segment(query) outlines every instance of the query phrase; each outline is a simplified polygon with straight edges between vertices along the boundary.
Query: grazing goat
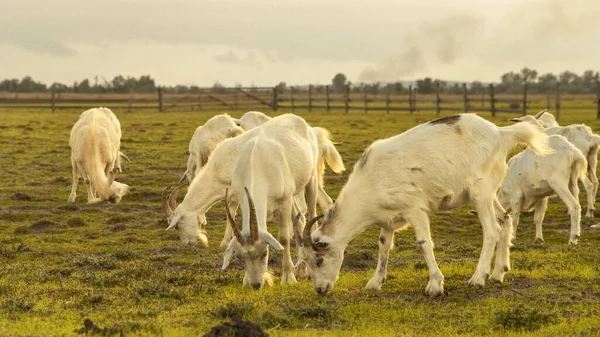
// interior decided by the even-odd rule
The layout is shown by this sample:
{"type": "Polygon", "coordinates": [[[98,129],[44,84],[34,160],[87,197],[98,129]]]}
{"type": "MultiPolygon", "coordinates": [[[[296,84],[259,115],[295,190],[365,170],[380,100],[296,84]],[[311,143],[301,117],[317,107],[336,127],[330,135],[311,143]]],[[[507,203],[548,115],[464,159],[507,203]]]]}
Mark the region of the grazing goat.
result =
{"type": "Polygon", "coordinates": [[[318,140],[312,129],[301,117],[289,114],[282,117],[287,120],[287,126],[276,123],[265,123],[256,136],[245,143],[240,151],[233,175],[231,188],[232,192],[228,207],[241,201],[242,207],[242,229],[240,234],[233,220],[233,216],[227,215],[235,235],[229,243],[225,252],[222,269],[226,269],[234,255],[244,262],[245,268],[244,285],[249,285],[256,289],[262,287],[268,277],[267,272],[268,250],[267,245],[283,251],[281,284],[296,284],[290,249],[290,243],[294,197],[304,191],[306,198],[309,218],[315,217],[318,179],[316,167],[318,156],[318,140]],[[279,232],[277,241],[267,230],[267,219],[276,212],[279,216],[279,232]],[[241,198],[245,193],[247,198],[241,198]]]}
{"type": "Polygon", "coordinates": [[[474,114],[462,114],[442,118],[417,126],[399,135],[375,142],[365,150],[322,225],[311,234],[311,228],[317,219],[310,220],[304,228],[302,244],[308,248],[305,253],[315,291],[322,295],[331,290],[338,276],[343,260],[345,248],[354,237],[374,223],[382,228],[379,243],[379,259],[376,272],[366,287],[372,289],[379,289],[385,279],[389,252],[395,231],[410,226],[414,228],[418,244],[424,253],[429,272],[429,282],[425,290],[427,294],[434,296],[443,294],[443,276],[435,260],[430,232],[429,213],[453,209],[473,202],[478,212],[483,231],[483,242],[481,255],[475,273],[468,283],[473,286],[483,286],[488,278],[492,256],[497,243],[496,260],[491,280],[501,281],[510,267],[509,254],[510,238],[512,234],[512,220],[497,200],[496,194],[507,169],[506,158],[510,150],[518,144],[527,144],[540,154],[550,153],[546,135],[533,125],[521,123],[505,127],[499,127],[474,114]]]}
{"type": "MultiPolygon", "coordinates": [[[[600,142],[600,136],[593,133],[590,127],[583,124],[576,124],[565,126],[555,126],[545,129],[547,135],[562,135],[577,148],[580,150],[587,160],[587,170],[588,174],[579,178],[583,185],[586,191],[587,205],[586,217],[593,217],[595,209],[595,200],[598,188],[598,181],[596,173],[597,159],[600,142]]],[[[533,116],[525,116],[517,118],[511,118],[510,121],[521,122],[527,122],[536,125],[545,125],[540,122],[540,118],[544,118],[544,116],[553,116],[543,111],[533,116]]]]}
{"type": "Polygon", "coordinates": [[[547,129],[553,127],[559,126],[554,116],[554,115],[551,114],[545,109],[536,114],[534,117],[543,128],[547,129]]]}
{"type": "Polygon", "coordinates": [[[237,136],[245,131],[237,125],[235,120],[226,114],[213,116],[205,124],[196,128],[193,136],[190,141],[188,150],[189,154],[186,171],[180,180],[182,182],[187,179],[187,183],[191,183],[197,171],[205,165],[210,155],[219,143],[225,139],[237,136]]]}
{"type": "MultiPolygon", "coordinates": [[[[236,137],[224,140],[216,148],[206,164],[198,173],[191,183],[185,197],[179,206],[175,205],[179,190],[185,186],[184,182],[174,188],[170,184],[163,192],[163,208],[170,224],[167,229],[175,227],[178,232],[180,240],[183,244],[195,244],[199,238],[202,244],[207,245],[209,241],[199,225],[207,225],[205,214],[213,204],[223,199],[225,190],[231,185],[234,168],[237,162],[239,152],[245,143],[259,134],[262,126],[248,131],[236,137]]],[[[334,145],[329,139],[329,133],[325,129],[316,127],[311,130],[318,140],[319,148],[319,155],[317,169],[321,183],[325,160],[330,167],[334,172],[339,173],[345,169],[341,158],[334,145]]],[[[318,200],[320,208],[328,211],[333,202],[320,185],[318,200]]],[[[267,124],[274,123],[285,126],[289,124],[291,114],[274,117],[267,124]]],[[[225,235],[221,243],[222,248],[229,244],[232,234],[230,226],[226,226],[225,235]]],[[[304,204],[304,198],[298,196],[297,200],[298,204],[304,204]]]]}
{"type": "Polygon", "coordinates": [[[88,204],[106,200],[116,203],[130,190],[127,185],[114,181],[114,172],[121,169],[117,161],[122,154],[120,150],[120,125],[116,117],[109,109],[105,108],[89,109],[82,114],[72,129],[70,136],[71,158],[73,178],[72,189],[68,201],[71,203],[75,201],[79,176],[83,177],[88,193],[88,204]]]}
{"type": "Polygon", "coordinates": [[[587,174],[586,168],[587,162],[581,151],[568,141],[565,137],[558,135],[550,135],[548,139],[549,146],[555,152],[542,157],[530,148],[512,157],[508,162],[508,170],[500,188],[498,198],[501,204],[511,215],[513,222],[513,236],[516,237],[517,228],[521,211],[534,210],[534,221],[536,228],[536,235],[535,239],[543,241],[542,224],[549,196],[556,194],[567,205],[571,219],[571,230],[569,244],[576,244],[580,233],[581,208],[579,204],[579,196],[578,180],[587,174]]]}
{"type": "Polygon", "coordinates": [[[263,124],[272,118],[259,111],[248,111],[239,119],[235,120],[237,125],[244,129],[246,131],[250,130],[263,124]]]}

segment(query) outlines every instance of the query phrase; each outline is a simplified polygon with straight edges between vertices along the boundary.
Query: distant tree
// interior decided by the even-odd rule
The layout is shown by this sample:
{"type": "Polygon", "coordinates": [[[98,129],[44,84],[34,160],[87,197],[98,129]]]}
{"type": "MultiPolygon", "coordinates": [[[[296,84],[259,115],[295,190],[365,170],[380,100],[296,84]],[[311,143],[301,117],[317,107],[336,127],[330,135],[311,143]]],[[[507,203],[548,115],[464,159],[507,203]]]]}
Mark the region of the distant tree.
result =
{"type": "Polygon", "coordinates": [[[216,81],[213,85],[211,89],[212,92],[215,93],[225,93],[226,91],[225,87],[218,81],[216,81]]]}
{"type": "Polygon", "coordinates": [[[536,79],[538,75],[538,72],[535,70],[530,69],[526,67],[521,70],[521,76],[524,82],[527,83],[535,82],[536,79]]]}
{"type": "Polygon", "coordinates": [[[424,94],[431,94],[436,92],[436,86],[431,78],[428,77],[423,79],[416,81],[418,90],[419,93],[424,94]]]}
{"type": "Polygon", "coordinates": [[[347,79],[345,75],[341,73],[337,73],[332,80],[332,90],[335,92],[343,92],[345,87],[347,83],[347,79]]]}

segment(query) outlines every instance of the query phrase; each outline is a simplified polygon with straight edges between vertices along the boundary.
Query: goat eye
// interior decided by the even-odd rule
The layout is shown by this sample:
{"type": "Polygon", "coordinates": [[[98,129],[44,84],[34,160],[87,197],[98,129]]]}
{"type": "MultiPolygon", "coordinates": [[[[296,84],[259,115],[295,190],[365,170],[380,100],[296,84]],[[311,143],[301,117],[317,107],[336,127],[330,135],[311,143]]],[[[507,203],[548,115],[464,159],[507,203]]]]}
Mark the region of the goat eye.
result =
{"type": "Polygon", "coordinates": [[[320,257],[316,259],[316,266],[319,267],[322,265],[323,261],[323,257],[320,257]]]}

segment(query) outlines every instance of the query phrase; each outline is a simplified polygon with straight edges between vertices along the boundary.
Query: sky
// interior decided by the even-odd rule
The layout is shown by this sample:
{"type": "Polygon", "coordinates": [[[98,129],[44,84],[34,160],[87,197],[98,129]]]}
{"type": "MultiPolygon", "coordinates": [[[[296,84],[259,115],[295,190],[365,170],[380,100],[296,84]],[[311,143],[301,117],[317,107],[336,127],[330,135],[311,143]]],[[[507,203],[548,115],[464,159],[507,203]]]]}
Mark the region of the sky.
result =
{"type": "Polygon", "coordinates": [[[600,0],[592,0],[322,0],[0,0],[0,79],[29,76],[46,83],[60,82],[68,84],[87,78],[111,79],[117,75],[133,76],[150,75],[161,85],[188,85],[211,86],[217,81],[224,85],[243,85],[272,86],[282,81],[288,84],[328,84],[337,72],[344,73],[351,82],[404,81],[427,77],[459,81],[497,81],[503,73],[529,67],[541,73],[571,70],[580,73],[587,69],[600,70],[600,0]]]}

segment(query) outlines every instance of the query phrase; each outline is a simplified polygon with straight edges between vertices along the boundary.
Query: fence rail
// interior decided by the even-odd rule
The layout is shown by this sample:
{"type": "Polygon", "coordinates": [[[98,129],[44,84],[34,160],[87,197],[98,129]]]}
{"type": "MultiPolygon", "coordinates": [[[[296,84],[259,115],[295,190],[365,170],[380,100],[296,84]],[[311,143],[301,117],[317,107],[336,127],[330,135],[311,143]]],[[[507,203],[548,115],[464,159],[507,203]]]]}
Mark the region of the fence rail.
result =
{"type": "Polygon", "coordinates": [[[361,111],[366,114],[371,111],[404,112],[411,114],[421,111],[435,111],[437,115],[443,111],[466,112],[490,112],[494,117],[496,113],[525,114],[529,108],[552,109],[559,119],[563,103],[575,99],[594,106],[600,120],[600,82],[595,95],[562,95],[558,84],[553,92],[545,94],[529,94],[527,85],[523,86],[522,94],[496,94],[494,85],[490,84],[485,91],[478,93],[469,93],[465,84],[462,94],[454,95],[442,93],[438,84],[434,93],[423,94],[416,88],[409,86],[408,93],[402,94],[393,93],[391,86],[383,87],[376,93],[369,92],[365,87],[351,90],[349,86],[337,92],[327,85],[317,92],[313,85],[303,88],[289,87],[284,89],[277,87],[202,88],[193,92],[183,94],[167,93],[160,87],[155,94],[86,94],[49,92],[51,93],[14,93],[0,92],[0,108],[17,109],[47,108],[53,111],[60,109],[86,109],[102,105],[115,109],[136,110],[157,110],[161,112],[199,110],[213,110],[270,109],[275,111],[279,109],[294,110],[324,110],[328,112],[334,110],[342,110],[346,113],[353,111],[361,111]]]}

